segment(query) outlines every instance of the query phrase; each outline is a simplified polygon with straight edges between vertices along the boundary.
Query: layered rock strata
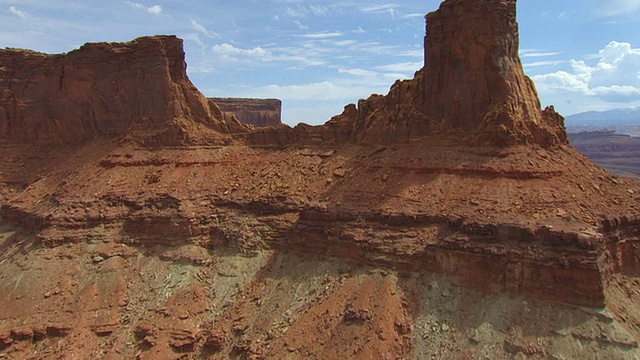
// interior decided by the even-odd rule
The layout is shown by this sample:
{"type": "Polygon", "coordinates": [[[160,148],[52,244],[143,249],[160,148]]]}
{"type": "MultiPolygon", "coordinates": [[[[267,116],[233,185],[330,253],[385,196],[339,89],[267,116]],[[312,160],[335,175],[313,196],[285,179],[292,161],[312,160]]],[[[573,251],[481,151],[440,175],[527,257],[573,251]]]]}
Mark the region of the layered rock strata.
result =
{"type": "Polygon", "coordinates": [[[568,144],[563,118],[551,107],[542,109],[534,84],[525,74],[518,54],[519,38],[515,0],[505,1],[500,0],[482,1],[449,0],[442,3],[438,10],[427,15],[427,33],[425,37],[425,65],[412,79],[396,82],[386,96],[375,95],[345,107],[344,112],[319,127],[300,126],[293,129],[284,129],[276,133],[269,129],[252,134],[252,143],[292,143],[305,144],[338,143],[376,144],[412,141],[427,136],[442,136],[456,138],[460,141],[478,146],[491,146],[504,147],[527,144],[550,148],[568,144]]]}
{"type": "MultiPolygon", "coordinates": [[[[412,291],[432,290],[440,298],[450,296],[431,285],[401,287],[399,278],[416,279],[435,271],[460,284],[489,292],[619,310],[619,303],[608,299],[608,289],[617,288],[630,309],[640,303],[636,283],[617,280],[640,275],[640,181],[615,177],[591,163],[567,144],[561,117],[551,109],[541,110],[532,83],[524,76],[518,56],[514,1],[446,0],[438,11],[429,15],[426,67],[411,80],[395,82],[387,96],[376,95],[349,106],[323,126],[252,128],[225,116],[216,103],[203,97],[188,80],[180,41],[172,37],[151,37],[124,44],[91,44],[63,56],[12,50],[0,51],[2,96],[0,119],[0,295],[0,348],[50,351],[50,344],[72,344],[78,358],[98,357],[114,349],[113,357],[156,358],[199,351],[201,356],[334,358],[348,350],[367,358],[409,358],[411,339],[426,339],[410,325],[421,299],[410,298],[412,291]],[[320,342],[310,341],[308,329],[313,329],[320,342]],[[326,267],[325,261],[349,265],[326,267]]],[[[627,312],[618,319],[630,318],[629,336],[604,312],[587,310],[602,322],[585,331],[581,316],[569,318],[572,334],[562,324],[543,331],[549,342],[575,342],[598,350],[603,346],[637,352],[638,312],[627,312]]],[[[511,327],[504,330],[510,341],[492,347],[549,358],[545,351],[513,343],[511,327]]],[[[503,320],[465,317],[465,296],[450,312],[483,325],[503,320]]],[[[463,333],[464,343],[481,344],[478,334],[463,333]]],[[[520,319],[526,305],[519,299],[513,318],[520,319]]],[[[539,310],[561,306],[547,302],[539,310]]]]}
{"type": "Polygon", "coordinates": [[[533,82],[524,73],[522,64],[518,54],[519,48],[518,25],[516,21],[516,1],[491,0],[487,1],[457,1],[444,1],[438,11],[427,14],[427,34],[425,38],[425,62],[424,109],[426,117],[440,127],[467,132],[474,132],[498,144],[530,143],[546,147],[568,142],[561,117],[551,108],[542,110],[533,82]]]}
{"type": "Polygon", "coordinates": [[[229,118],[234,117],[242,123],[253,125],[257,127],[278,127],[281,123],[282,102],[277,99],[261,99],[239,98],[210,98],[220,109],[225,118],[229,118]]]}
{"type": "Polygon", "coordinates": [[[222,113],[199,92],[187,77],[182,40],[171,35],[140,38],[128,43],[103,43],[87,44],[80,49],[59,55],[48,55],[26,50],[4,49],[0,53],[0,140],[11,143],[50,144],[78,144],[103,136],[130,136],[150,145],[174,145],[190,142],[224,143],[229,141],[229,134],[246,131],[238,122],[223,120],[222,113]]]}

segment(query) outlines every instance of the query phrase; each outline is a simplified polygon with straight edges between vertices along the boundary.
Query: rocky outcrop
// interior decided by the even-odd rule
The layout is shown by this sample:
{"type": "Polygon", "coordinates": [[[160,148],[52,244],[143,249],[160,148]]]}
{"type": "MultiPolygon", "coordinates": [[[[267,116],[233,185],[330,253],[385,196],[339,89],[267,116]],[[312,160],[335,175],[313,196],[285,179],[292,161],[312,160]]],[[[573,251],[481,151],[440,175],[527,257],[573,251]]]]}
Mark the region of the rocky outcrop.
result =
{"type": "Polygon", "coordinates": [[[640,282],[640,181],[612,176],[565,144],[562,118],[550,108],[543,111],[518,59],[513,0],[447,0],[429,19],[427,67],[408,80],[395,82],[387,96],[374,95],[349,106],[322,126],[299,125],[258,128],[243,125],[195,89],[186,76],[181,42],[173,37],[142,38],[127,44],[91,44],[65,55],[46,55],[20,50],[1,51],[0,180],[0,357],[23,358],[166,358],[185,357],[244,358],[430,358],[517,357],[519,352],[538,358],[554,357],[545,349],[575,343],[577,352],[557,354],[567,358],[609,347],[613,358],[628,350],[638,354],[640,282]],[[432,338],[438,331],[465,344],[457,353],[432,338]],[[419,344],[430,344],[439,351],[423,354],[419,344]],[[486,342],[489,334],[500,334],[506,341],[486,342]],[[435,281],[443,275],[460,288],[435,281]],[[515,295],[514,300],[486,293],[515,295]],[[589,324],[587,313],[602,322],[589,324]],[[602,311],[569,305],[609,308],[602,311]],[[515,311],[504,311],[508,302],[515,311]]]}
{"type": "Polygon", "coordinates": [[[277,99],[262,99],[240,98],[210,98],[220,109],[225,119],[231,119],[234,115],[241,123],[253,125],[257,127],[267,127],[269,126],[276,127],[281,124],[281,114],[282,102],[277,99]]]}
{"type": "Polygon", "coordinates": [[[187,77],[182,41],[174,36],[155,36],[136,39],[128,43],[103,43],[87,44],[77,50],[58,55],[48,55],[31,51],[10,49],[0,51],[0,140],[12,143],[57,144],[77,144],[102,136],[129,136],[147,145],[173,145],[187,142],[228,143],[228,134],[247,131],[239,122],[223,120],[222,113],[199,92],[187,77]]]}
{"type": "MultiPolygon", "coordinates": [[[[395,82],[387,96],[374,95],[346,108],[344,113],[333,118],[327,124],[309,131],[322,138],[339,142],[343,139],[362,144],[403,142],[431,135],[448,137],[464,143],[504,147],[521,144],[535,144],[546,148],[568,143],[562,117],[551,107],[542,110],[534,84],[525,74],[518,54],[519,40],[515,0],[447,0],[441,4],[440,9],[427,15],[427,33],[425,39],[425,66],[410,80],[395,82]],[[335,138],[326,135],[336,134],[335,138]]],[[[295,131],[294,141],[307,142],[308,138],[295,131]]]]}
{"type": "Polygon", "coordinates": [[[426,117],[440,128],[475,132],[497,144],[534,143],[545,147],[567,142],[562,120],[551,108],[541,112],[541,106],[533,83],[525,74],[518,54],[519,44],[518,25],[516,21],[516,0],[491,0],[487,1],[449,0],[442,3],[439,10],[427,15],[427,34],[425,38],[425,64],[424,109],[426,117]]]}
{"type": "Polygon", "coordinates": [[[61,55],[46,55],[23,50],[0,50],[0,62],[4,65],[0,74],[0,140],[45,144],[84,142],[102,135],[120,136],[125,134],[149,144],[210,143],[227,143],[231,141],[227,134],[244,133],[236,139],[255,145],[275,146],[348,143],[367,144],[407,142],[427,136],[445,137],[470,144],[487,144],[503,147],[520,144],[533,144],[549,147],[568,143],[562,119],[552,107],[542,110],[533,82],[525,75],[518,54],[519,43],[515,1],[446,0],[437,11],[427,15],[427,34],[425,38],[425,66],[410,80],[395,82],[387,96],[375,95],[345,107],[345,111],[320,127],[302,125],[292,129],[280,123],[280,100],[205,98],[187,78],[181,39],[161,36],[140,39],[124,44],[88,44],[76,51],[61,55]],[[237,121],[261,127],[270,126],[275,128],[249,130],[237,121]]]}

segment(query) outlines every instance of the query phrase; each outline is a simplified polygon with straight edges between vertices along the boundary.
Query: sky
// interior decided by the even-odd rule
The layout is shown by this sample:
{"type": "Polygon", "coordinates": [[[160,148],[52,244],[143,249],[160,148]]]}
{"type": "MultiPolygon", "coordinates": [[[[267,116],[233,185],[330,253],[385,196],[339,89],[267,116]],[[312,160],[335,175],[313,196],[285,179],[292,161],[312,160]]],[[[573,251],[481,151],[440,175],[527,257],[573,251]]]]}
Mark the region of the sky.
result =
{"type": "MultiPolygon", "coordinates": [[[[160,34],[176,35],[184,40],[189,78],[208,97],[237,97],[278,98],[283,101],[283,121],[291,125],[301,122],[319,124],[342,112],[344,106],[376,93],[385,95],[396,80],[412,78],[423,62],[424,15],[439,8],[439,0],[345,0],[341,1],[319,0],[110,0],[0,0],[0,47],[25,48],[48,53],[66,53],[87,42],[128,41],[141,36],[160,34]]],[[[519,0],[520,53],[526,72],[534,81],[544,106],[553,105],[564,116],[587,111],[640,106],[640,0],[519,0]]]]}

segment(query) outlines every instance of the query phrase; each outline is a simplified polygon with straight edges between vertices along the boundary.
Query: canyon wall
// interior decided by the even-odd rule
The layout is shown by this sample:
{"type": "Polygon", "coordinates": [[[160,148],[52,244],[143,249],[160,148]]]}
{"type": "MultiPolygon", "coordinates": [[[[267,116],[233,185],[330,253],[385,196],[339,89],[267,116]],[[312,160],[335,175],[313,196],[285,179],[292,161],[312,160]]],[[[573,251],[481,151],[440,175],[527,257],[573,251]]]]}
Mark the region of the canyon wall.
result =
{"type": "MultiPolygon", "coordinates": [[[[604,284],[615,267],[635,269],[637,261],[637,234],[633,233],[629,245],[621,246],[614,235],[604,234],[597,222],[617,214],[637,218],[636,186],[611,177],[568,147],[561,117],[550,108],[543,111],[532,83],[524,74],[518,55],[518,29],[515,20],[515,0],[446,0],[437,11],[428,15],[425,68],[416,73],[414,79],[395,82],[388,95],[374,95],[353,104],[321,126],[297,125],[294,129],[282,124],[259,129],[239,123],[237,114],[256,112],[261,119],[268,116],[254,100],[206,99],[187,78],[181,39],[169,36],[144,37],[125,44],[110,43],[88,44],[65,55],[47,55],[24,50],[0,50],[0,144],[81,144],[100,137],[117,137],[121,140],[101,149],[66,150],[69,156],[57,158],[32,146],[2,160],[0,179],[0,216],[30,228],[56,232],[51,244],[66,242],[72,229],[116,224],[135,239],[161,230],[163,246],[186,241],[193,236],[212,237],[211,227],[195,232],[192,223],[200,215],[219,211],[231,220],[271,214],[277,220],[262,227],[260,238],[264,244],[302,250],[336,248],[357,259],[405,268],[426,259],[417,269],[451,274],[458,270],[457,264],[469,262],[471,271],[458,273],[469,282],[477,282],[473,276],[482,265],[486,275],[499,274],[487,288],[520,289],[522,293],[593,306],[604,304],[604,284]],[[568,229],[569,236],[558,230],[552,241],[542,241],[549,226],[568,229]],[[616,253],[619,248],[626,263],[618,266],[607,252],[616,253]],[[576,233],[588,229],[587,240],[597,245],[583,246],[576,233]],[[138,145],[176,147],[175,153],[166,149],[141,150],[138,145]],[[552,279],[572,279],[569,293],[558,290],[567,286],[552,279]],[[403,221],[397,225],[387,221],[390,214],[403,221]],[[485,226],[450,226],[457,221],[485,226]],[[405,249],[398,245],[408,238],[415,239],[405,249]],[[120,211],[110,222],[106,210],[120,211]],[[320,201],[329,210],[313,211],[320,201]],[[504,228],[515,238],[499,237],[504,228]],[[566,248],[548,246],[556,240],[566,248]],[[350,210],[334,210],[348,203],[350,210]],[[374,227],[381,231],[362,236],[374,227]],[[412,246],[418,250],[406,257],[408,251],[412,246]]],[[[280,109],[276,99],[268,107],[280,109]]],[[[239,241],[235,233],[227,241],[239,241]]],[[[51,153],[62,154],[63,146],[51,153]]]]}

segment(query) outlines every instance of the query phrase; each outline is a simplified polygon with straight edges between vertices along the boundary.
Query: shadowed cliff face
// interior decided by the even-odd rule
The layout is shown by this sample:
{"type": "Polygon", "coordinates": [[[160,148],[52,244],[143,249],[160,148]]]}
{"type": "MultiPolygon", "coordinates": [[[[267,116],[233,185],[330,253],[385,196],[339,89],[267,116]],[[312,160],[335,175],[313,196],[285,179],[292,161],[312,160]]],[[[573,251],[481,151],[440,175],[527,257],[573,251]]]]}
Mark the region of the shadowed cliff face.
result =
{"type": "Polygon", "coordinates": [[[67,54],[49,55],[23,50],[0,50],[0,140],[16,143],[53,144],[80,143],[102,136],[117,136],[127,134],[148,145],[177,144],[186,141],[225,142],[225,134],[244,130],[238,122],[224,122],[219,109],[208,102],[187,77],[181,40],[173,36],[157,36],[137,39],[126,44],[104,43],[89,44],[67,54]]]}

